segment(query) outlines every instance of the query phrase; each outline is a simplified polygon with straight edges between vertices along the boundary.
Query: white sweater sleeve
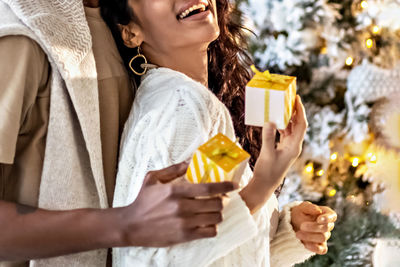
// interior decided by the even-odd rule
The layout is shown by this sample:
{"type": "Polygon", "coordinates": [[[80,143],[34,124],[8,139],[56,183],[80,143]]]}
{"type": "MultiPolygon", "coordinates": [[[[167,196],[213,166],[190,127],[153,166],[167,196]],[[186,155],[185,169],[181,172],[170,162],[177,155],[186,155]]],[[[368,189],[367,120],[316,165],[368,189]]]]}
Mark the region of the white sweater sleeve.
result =
{"type": "MultiPolygon", "coordinates": [[[[136,97],[131,115],[126,125],[121,152],[114,202],[114,206],[124,206],[134,201],[140,189],[145,175],[148,171],[163,168],[190,158],[198,146],[205,142],[215,134],[220,131],[232,138],[234,134],[233,129],[228,132],[223,132],[230,128],[229,123],[230,118],[226,116],[226,111],[221,108],[221,103],[204,87],[199,84],[197,88],[193,88],[193,81],[185,81],[183,76],[174,82],[170,80],[166,81],[157,77],[148,77],[143,82],[136,97]]],[[[237,192],[229,194],[230,200],[223,210],[224,221],[218,227],[218,235],[214,238],[202,239],[166,248],[141,248],[135,247],[114,249],[114,266],[189,266],[194,263],[198,266],[206,266],[210,264],[252,238],[257,234],[257,226],[246,205],[237,192]]]]}

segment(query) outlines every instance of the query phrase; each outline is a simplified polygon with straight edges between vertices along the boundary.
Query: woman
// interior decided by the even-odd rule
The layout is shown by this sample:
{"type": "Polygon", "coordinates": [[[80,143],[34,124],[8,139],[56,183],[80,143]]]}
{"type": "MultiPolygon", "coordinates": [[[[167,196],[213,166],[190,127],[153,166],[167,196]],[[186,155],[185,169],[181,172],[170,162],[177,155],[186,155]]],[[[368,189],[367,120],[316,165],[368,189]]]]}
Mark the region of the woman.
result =
{"type": "MultiPolygon", "coordinates": [[[[244,87],[250,76],[242,60],[249,61],[241,46],[240,27],[230,20],[230,8],[227,0],[208,1],[204,0],[185,1],[181,0],[120,0],[102,2],[103,15],[113,32],[127,66],[136,74],[143,74],[148,66],[138,59],[145,58],[155,66],[142,76],[132,110],[124,131],[114,202],[114,206],[123,206],[134,201],[140,190],[146,172],[164,167],[190,158],[197,147],[219,132],[234,140],[236,131],[244,148],[251,153],[256,160],[253,174],[248,166],[242,178],[240,191],[231,194],[223,212],[224,220],[219,226],[217,237],[164,248],[119,248],[114,250],[114,262],[116,266],[247,266],[269,266],[269,240],[275,236],[278,221],[276,213],[277,203],[273,193],[282,180],[290,166],[299,155],[307,124],[300,98],[296,100],[295,114],[289,127],[281,133],[281,142],[275,147],[275,126],[267,123],[263,130],[262,147],[260,148],[260,131],[243,125],[243,109],[244,87]],[[139,52],[135,55],[129,55],[133,49],[139,52]]],[[[273,265],[286,266],[304,260],[312,255],[296,237],[291,225],[290,212],[286,212],[272,245],[273,265]]],[[[326,220],[320,236],[308,245],[324,249],[323,244],[329,236],[324,235],[334,227],[326,220]]],[[[315,221],[322,211],[314,206],[309,213],[309,221],[315,221]]],[[[198,230],[215,235],[216,228],[204,226],[198,230]]],[[[217,220],[221,220],[219,214],[215,214],[217,220]]],[[[197,222],[202,217],[193,217],[197,222]]],[[[181,214],[186,211],[177,209],[181,214]]]]}

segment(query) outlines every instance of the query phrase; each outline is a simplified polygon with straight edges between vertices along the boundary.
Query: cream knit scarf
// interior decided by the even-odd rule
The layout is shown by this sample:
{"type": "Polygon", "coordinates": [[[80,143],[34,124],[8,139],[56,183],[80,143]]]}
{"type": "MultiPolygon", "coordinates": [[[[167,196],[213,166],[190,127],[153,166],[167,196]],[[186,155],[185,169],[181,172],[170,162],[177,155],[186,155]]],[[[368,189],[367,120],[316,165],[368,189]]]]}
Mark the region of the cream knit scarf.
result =
{"type": "MultiPolygon", "coordinates": [[[[107,202],[104,181],[101,148],[97,77],[90,32],[85,16],[82,0],[0,0],[0,37],[10,35],[24,35],[36,41],[42,48],[47,55],[52,68],[51,87],[50,118],[47,136],[44,164],[40,189],[39,204],[40,208],[61,210],[90,207],[95,208],[107,208],[107,202]]],[[[31,262],[31,266],[105,266],[106,256],[106,250],[99,250],[90,252],[31,262]]]]}

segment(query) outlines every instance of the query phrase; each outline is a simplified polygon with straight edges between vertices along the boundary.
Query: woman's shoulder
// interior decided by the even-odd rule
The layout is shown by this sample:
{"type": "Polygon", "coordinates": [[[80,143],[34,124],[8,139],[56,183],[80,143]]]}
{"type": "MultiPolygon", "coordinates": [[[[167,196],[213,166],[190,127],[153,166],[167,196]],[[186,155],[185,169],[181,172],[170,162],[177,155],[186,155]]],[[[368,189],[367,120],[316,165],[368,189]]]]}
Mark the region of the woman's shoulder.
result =
{"type": "Polygon", "coordinates": [[[137,114],[141,117],[150,116],[157,118],[157,121],[163,121],[170,122],[171,118],[178,120],[183,123],[185,120],[206,125],[208,130],[219,125],[231,124],[231,120],[229,112],[223,103],[215,96],[211,90],[182,73],[166,68],[158,68],[151,70],[144,76],[135,96],[133,113],[137,114]]]}

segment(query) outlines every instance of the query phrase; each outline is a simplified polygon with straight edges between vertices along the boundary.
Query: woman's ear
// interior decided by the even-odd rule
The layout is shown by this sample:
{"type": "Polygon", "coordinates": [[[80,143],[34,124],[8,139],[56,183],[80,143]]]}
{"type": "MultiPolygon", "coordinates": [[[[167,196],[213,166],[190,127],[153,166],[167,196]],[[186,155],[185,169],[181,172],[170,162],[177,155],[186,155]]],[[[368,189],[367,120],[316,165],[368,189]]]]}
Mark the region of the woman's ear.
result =
{"type": "Polygon", "coordinates": [[[138,25],[134,23],[130,23],[127,25],[119,25],[120,30],[122,39],[124,43],[124,45],[130,48],[134,48],[140,46],[143,41],[143,39],[141,31],[138,25]]]}

